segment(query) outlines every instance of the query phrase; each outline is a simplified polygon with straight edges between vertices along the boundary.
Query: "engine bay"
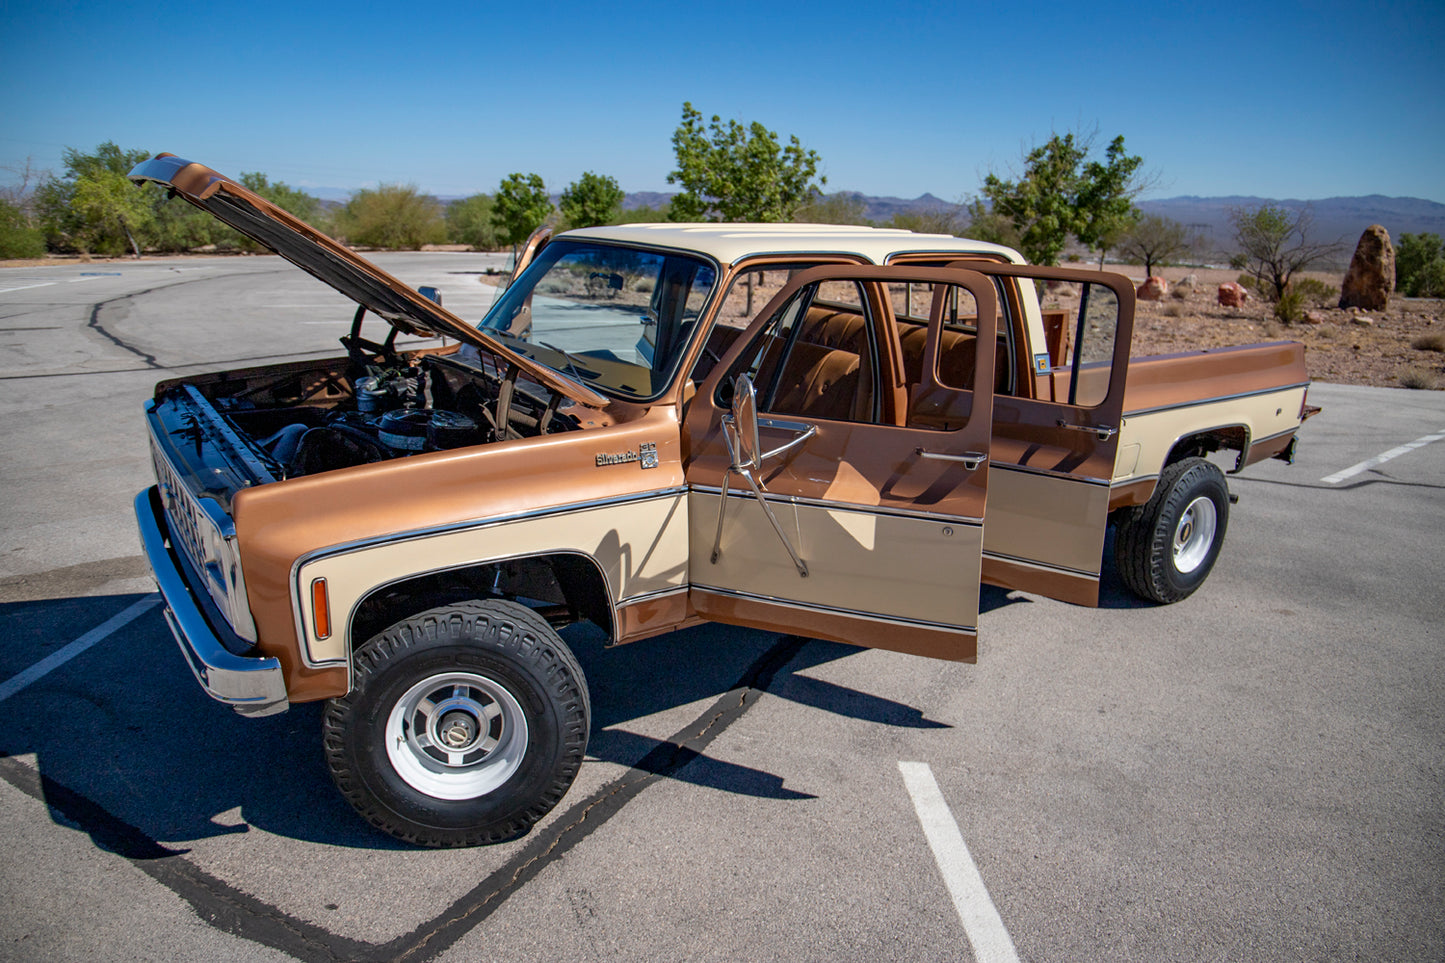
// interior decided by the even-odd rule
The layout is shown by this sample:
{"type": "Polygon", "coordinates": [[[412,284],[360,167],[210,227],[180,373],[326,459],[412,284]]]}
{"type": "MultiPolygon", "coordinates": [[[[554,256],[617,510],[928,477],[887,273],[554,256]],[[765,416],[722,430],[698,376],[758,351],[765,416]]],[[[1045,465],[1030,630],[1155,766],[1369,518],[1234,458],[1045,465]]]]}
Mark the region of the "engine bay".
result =
{"type": "Polygon", "coordinates": [[[250,465],[251,484],[298,477],[397,458],[577,429],[577,417],[557,411],[565,398],[492,363],[445,354],[422,354],[411,358],[389,354],[361,363],[348,359],[222,373],[159,386],[156,403],[156,416],[198,437],[206,436],[250,465]]]}

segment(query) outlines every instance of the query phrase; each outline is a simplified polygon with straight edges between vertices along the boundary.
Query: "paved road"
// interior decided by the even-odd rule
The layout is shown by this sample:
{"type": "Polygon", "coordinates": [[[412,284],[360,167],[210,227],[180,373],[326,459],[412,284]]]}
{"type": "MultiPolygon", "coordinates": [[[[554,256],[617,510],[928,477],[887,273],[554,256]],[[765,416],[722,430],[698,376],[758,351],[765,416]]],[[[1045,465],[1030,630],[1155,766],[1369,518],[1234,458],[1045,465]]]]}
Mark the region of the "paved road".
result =
{"type": "MultiPolygon", "coordinates": [[[[1338,482],[1321,479],[1445,429],[1445,394],[1318,385],[1298,464],[1267,463],[1230,482],[1239,495],[1222,561],[1203,590],[1179,606],[1143,607],[1112,587],[1098,610],[986,589],[979,664],[965,666],[711,626],[608,651],[587,630],[568,630],[595,693],[590,760],[564,803],[521,842],[441,854],[406,849],[368,830],[339,798],[323,772],[315,706],[249,722],[204,699],[174,649],[138,557],[128,498],[149,481],[139,404],[159,378],[329,350],[351,319],[344,299],[271,257],[0,270],[0,334],[10,364],[0,386],[0,960],[133,960],[994,959],[1057,960],[1441,960],[1445,951],[1445,639],[1438,538],[1445,529],[1445,440],[1422,445],[1338,482]],[[971,945],[944,873],[959,874],[974,865],[983,888],[960,899],[969,913],[991,904],[1006,937],[971,945]],[[929,844],[919,814],[956,829],[969,855],[929,844]],[[23,688],[28,669],[79,641],[90,646],[23,688]],[[933,809],[899,766],[939,788],[933,809]]],[[[484,310],[483,257],[435,254],[380,258],[408,282],[442,287],[448,306],[473,319],[484,310]]]]}

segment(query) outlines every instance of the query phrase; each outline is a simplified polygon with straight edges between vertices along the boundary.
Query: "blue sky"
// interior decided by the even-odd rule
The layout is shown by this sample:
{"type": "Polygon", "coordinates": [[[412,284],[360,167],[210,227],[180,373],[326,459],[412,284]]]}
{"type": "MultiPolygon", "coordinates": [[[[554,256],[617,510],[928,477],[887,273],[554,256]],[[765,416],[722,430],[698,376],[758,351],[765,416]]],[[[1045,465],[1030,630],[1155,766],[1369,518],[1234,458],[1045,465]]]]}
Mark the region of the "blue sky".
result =
{"type": "Polygon", "coordinates": [[[114,141],[124,148],[174,152],[232,175],[255,170],[298,187],[351,189],[399,181],[442,196],[491,191],[510,171],[537,172],[557,192],[586,170],[613,175],[627,191],[666,190],[673,159],[670,139],[686,99],[705,114],[756,121],[819,152],[828,189],[910,197],[929,192],[952,201],[976,192],[986,172],[1016,170],[1022,153],[1054,131],[1097,130],[1100,147],[1118,133],[1159,179],[1149,197],[1232,194],[1307,199],[1371,193],[1445,201],[1445,62],[1435,52],[1445,41],[1445,3],[1256,3],[1251,5],[1034,3],[508,3],[179,5],[9,0],[0,12],[0,165],[61,169],[61,149],[114,141]]]}

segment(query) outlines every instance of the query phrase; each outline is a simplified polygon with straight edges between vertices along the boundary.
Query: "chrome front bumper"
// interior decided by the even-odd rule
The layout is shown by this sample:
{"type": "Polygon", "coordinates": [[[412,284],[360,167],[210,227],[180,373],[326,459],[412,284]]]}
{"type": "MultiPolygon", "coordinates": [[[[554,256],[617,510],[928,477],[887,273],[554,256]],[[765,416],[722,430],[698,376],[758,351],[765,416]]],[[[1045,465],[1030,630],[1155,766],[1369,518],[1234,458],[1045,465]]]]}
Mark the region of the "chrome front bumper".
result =
{"type": "Polygon", "coordinates": [[[289,706],[281,665],[276,658],[237,655],[225,648],[197,593],[190,586],[184,563],[170,545],[169,530],[156,487],[138,493],[133,502],[143,549],[166,605],[165,618],[196,679],[207,694],[247,717],[267,716],[288,710],[289,706]]]}

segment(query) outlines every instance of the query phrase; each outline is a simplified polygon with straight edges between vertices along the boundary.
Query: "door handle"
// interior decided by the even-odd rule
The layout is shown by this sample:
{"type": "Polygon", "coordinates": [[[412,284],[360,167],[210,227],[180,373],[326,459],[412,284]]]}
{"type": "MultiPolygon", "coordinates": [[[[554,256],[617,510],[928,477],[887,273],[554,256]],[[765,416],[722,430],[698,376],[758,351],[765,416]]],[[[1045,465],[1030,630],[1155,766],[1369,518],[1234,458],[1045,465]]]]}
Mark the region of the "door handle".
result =
{"type": "Polygon", "coordinates": [[[915,451],[920,457],[925,459],[961,463],[967,471],[976,471],[987,459],[987,454],[982,452],[975,452],[951,453],[931,451],[918,447],[915,451]]]}
{"type": "Polygon", "coordinates": [[[1056,422],[1057,427],[1094,434],[1101,440],[1106,440],[1118,434],[1119,428],[1101,425],[1085,425],[1075,424],[1061,419],[1056,422]]]}

